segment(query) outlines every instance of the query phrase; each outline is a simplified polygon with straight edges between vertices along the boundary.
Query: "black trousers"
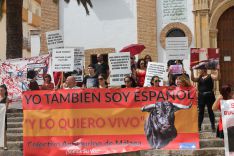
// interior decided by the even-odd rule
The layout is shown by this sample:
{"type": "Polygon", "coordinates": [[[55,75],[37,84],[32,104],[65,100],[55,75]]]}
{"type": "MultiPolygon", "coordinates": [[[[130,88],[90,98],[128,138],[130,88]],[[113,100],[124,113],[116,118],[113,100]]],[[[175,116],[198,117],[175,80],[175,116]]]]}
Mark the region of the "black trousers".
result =
{"type": "Polygon", "coordinates": [[[206,92],[200,93],[199,91],[198,98],[198,106],[199,112],[198,119],[199,129],[201,126],[204,118],[204,114],[205,106],[207,106],[208,113],[212,128],[215,127],[215,118],[212,108],[212,106],[215,101],[215,96],[213,91],[211,92],[206,92]]]}

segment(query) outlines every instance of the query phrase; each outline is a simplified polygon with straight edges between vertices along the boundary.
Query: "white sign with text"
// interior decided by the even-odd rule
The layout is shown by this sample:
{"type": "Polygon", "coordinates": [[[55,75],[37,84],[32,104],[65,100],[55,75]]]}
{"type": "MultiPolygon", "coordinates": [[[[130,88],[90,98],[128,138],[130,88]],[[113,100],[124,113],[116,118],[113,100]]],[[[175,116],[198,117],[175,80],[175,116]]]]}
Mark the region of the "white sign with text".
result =
{"type": "Polygon", "coordinates": [[[223,128],[224,136],[225,152],[225,156],[233,156],[234,154],[234,101],[233,99],[231,100],[221,100],[221,104],[222,118],[223,128]]]}
{"type": "Polygon", "coordinates": [[[108,56],[109,65],[110,73],[110,85],[113,86],[119,86],[124,84],[124,77],[131,74],[130,59],[130,54],[129,52],[126,52],[122,53],[109,53],[108,56]]]}
{"type": "Polygon", "coordinates": [[[148,63],[146,74],[144,85],[145,86],[151,86],[150,82],[152,77],[154,76],[158,76],[160,79],[160,86],[163,86],[163,79],[165,75],[166,71],[166,64],[163,63],[149,62],[148,63]]]}
{"type": "Polygon", "coordinates": [[[47,42],[48,51],[52,51],[52,49],[59,48],[64,48],[64,45],[63,34],[60,30],[56,30],[54,31],[46,32],[46,36],[47,42]]]}
{"type": "Polygon", "coordinates": [[[84,48],[82,47],[76,47],[78,48],[74,48],[74,74],[71,75],[74,76],[76,78],[76,82],[83,82],[83,77],[84,73],[83,68],[84,70],[84,57],[85,59],[84,52],[84,48]]]}
{"type": "Polygon", "coordinates": [[[72,72],[74,69],[74,48],[65,48],[63,49],[53,49],[52,54],[52,71],[55,72],[55,71],[58,72],[62,72],[60,71],[67,72],[72,72]]]}
{"type": "Polygon", "coordinates": [[[184,59],[188,59],[189,50],[188,47],[188,38],[186,37],[167,37],[166,40],[166,56],[167,60],[173,60],[177,59],[181,60],[184,59]]]}

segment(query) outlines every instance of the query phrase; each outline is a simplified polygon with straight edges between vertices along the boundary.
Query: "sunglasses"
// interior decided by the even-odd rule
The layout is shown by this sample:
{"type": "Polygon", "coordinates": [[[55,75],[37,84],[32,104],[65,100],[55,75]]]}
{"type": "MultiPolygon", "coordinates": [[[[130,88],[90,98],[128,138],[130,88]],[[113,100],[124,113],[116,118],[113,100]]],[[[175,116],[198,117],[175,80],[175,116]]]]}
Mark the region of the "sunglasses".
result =
{"type": "Polygon", "coordinates": [[[98,80],[103,80],[105,78],[98,78],[98,80]]]}
{"type": "Polygon", "coordinates": [[[160,80],[154,80],[154,82],[160,82],[160,80]]]}

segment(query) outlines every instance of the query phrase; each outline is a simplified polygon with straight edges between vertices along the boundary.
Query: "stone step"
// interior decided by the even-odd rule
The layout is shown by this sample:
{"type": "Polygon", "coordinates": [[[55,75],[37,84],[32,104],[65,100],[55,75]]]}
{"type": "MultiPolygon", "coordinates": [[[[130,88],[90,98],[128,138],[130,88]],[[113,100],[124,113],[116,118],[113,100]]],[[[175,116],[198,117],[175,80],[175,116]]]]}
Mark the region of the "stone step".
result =
{"type": "Polygon", "coordinates": [[[9,151],[10,150],[22,150],[23,148],[23,141],[8,141],[7,143],[9,151]]]}
{"type": "Polygon", "coordinates": [[[9,109],[8,108],[7,113],[23,113],[23,110],[21,109],[9,109]]]}
{"type": "Polygon", "coordinates": [[[7,128],[22,128],[22,122],[9,122],[11,123],[7,123],[7,128]]]}
{"type": "Polygon", "coordinates": [[[23,113],[7,113],[7,118],[18,117],[23,117],[23,113]]]}
{"type": "Polygon", "coordinates": [[[225,154],[224,148],[204,148],[206,149],[190,150],[156,150],[156,149],[144,151],[135,152],[119,154],[112,154],[112,156],[224,156],[225,154]]]}
{"type": "Polygon", "coordinates": [[[11,150],[7,149],[9,150],[0,150],[0,156],[22,156],[23,154],[23,152],[19,150],[11,150]]]}
{"type": "Polygon", "coordinates": [[[198,135],[200,135],[200,139],[215,139],[216,137],[216,133],[210,132],[203,132],[198,135]]]}
{"type": "Polygon", "coordinates": [[[7,122],[21,122],[22,124],[23,120],[23,117],[9,117],[8,119],[7,117],[7,122]]]}
{"type": "MultiPolygon", "coordinates": [[[[188,155],[199,156],[204,156],[202,155],[209,156],[224,156],[224,147],[220,145],[223,145],[223,140],[217,139],[212,139],[214,140],[208,139],[202,139],[200,142],[201,149],[193,150],[148,150],[144,151],[132,152],[120,154],[113,154],[117,156],[123,155],[130,156],[140,156],[138,155],[146,156],[150,155],[151,156],[161,156],[165,155],[182,156],[188,155]],[[209,145],[209,147],[206,146],[209,145]],[[210,146],[213,145],[212,147],[210,146]],[[204,147],[206,148],[203,148],[204,147]]],[[[12,150],[22,150],[23,148],[23,142],[21,141],[13,141],[15,142],[9,141],[8,143],[8,147],[9,151],[12,150]]],[[[111,155],[113,155],[112,153],[111,155]]]]}
{"type": "MultiPolygon", "coordinates": [[[[217,111],[214,112],[215,117],[219,117],[221,114],[221,112],[217,111]]],[[[207,111],[205,111],[204,116],[205,117],[209,117],[209,115],[207,111]]]]}
{"type": "Polygon", "coordinates": [[[20,128],[7,128],[7,133],[23,133],[23,128],[22,127],[20,128]]]}
{"type": "Polygon", "coordinates": [[[224,147],[224,141],[223,140],[218,138],[213,138],[215,139],[200,139],[200,148],[204,148],[217,147],[224,147]]]}
{"type": "Polygon", "coordinates": [[[10,141],[23,141],[23,134],[21,133],[7,133],[7,140],[10,141]]]}
{"type": "MultiPolygon", "coordinates": [[[[210,124],[210,120],[209,117],[204,117],[203,124],[210,124]]],[[[215,123],[219,124],[218,123],[219,121],[219,117],[215,117],[215,123]]]]}
{"type": "MultiPolygon", "coordinates": [[[[202,125],[201,127],[202,131],[208,132],[206,131],[211,132],[212,132],[211,124],[209,123],[207,124],[202,124],[202,125]]],[[[215,127],[217,130],[217,125],[216,123],[215,127]]],[[[216,130],[215,131],[216,134],[216,130]]]]}

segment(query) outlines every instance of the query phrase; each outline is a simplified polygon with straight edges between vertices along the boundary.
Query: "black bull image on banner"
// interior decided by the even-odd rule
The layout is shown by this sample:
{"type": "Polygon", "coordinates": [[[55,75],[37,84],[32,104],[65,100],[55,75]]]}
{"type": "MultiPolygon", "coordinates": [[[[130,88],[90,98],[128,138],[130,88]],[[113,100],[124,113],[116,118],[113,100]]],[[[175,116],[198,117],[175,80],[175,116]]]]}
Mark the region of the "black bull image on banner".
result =
{"type": "Polygon", "coordinates": [[[142,107],[142,111],[145,112],[145,111],[150,113],[149,114],[148,118],[145,122],[144,130],[147,138],[148,142],[151,146],[153,148],[159,149],[169,144],[169,142],[173,140],[177,135],[177,131],[174,124],[175,118],[174,112],[175,112],[182,109],[187,109],[191,108],[192,104],[192,103],[188,106],[183,105],[181,104],[177,104],[166,101],[162,102],[157,102],[156,104],[152,104],[142,107]]]}

